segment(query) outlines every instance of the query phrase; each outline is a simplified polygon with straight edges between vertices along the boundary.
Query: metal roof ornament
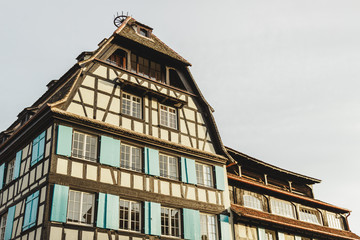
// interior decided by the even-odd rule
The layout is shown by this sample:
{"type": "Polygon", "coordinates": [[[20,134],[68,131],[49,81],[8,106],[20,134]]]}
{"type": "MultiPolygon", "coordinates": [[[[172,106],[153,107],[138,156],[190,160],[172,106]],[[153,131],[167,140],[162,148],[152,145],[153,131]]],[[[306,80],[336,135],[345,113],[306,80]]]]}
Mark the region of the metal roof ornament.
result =
{"type": "Polygon", "coordinates": [[[114,20],[113,22],[116,27],[119,27],[122,23],[128,16],[128,12],[127,11],[126,16],[122,11],[120,16],[117,12],[117,14],[118,15],[114,16],[114,20]]]}

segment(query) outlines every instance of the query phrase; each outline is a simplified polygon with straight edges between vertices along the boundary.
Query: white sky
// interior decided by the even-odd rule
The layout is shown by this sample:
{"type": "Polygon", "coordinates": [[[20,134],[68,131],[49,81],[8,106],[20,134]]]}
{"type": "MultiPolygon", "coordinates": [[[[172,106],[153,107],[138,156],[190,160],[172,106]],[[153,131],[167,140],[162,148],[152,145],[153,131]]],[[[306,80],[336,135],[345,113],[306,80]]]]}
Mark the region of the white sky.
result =
{"type": "Polygon", "coordinates": [[[22,109],[31,105],[46,89],[46,84],[53,79],[57,79],[75,63],[75,58],[84,50],[94,50],[102,39],[110,36],[115,29],[112,22],[114,13],[123,11],[128,12],[139,21],[154,28],[154,33],[194,65],[190,69],[205,97],[215,110],[214,114],[224,143],[228,146],[277,166],[324,180],[315,187],[315,198],[353,210],[349,220],[352,231],[360,235],[360,193],[359,189],[360,153],[360,0],[275,0],[187,1],[92,1],[21,1],[0,1],[0,66],[1,112],[0,131],[4,130],[11,124],[22,109]]]}

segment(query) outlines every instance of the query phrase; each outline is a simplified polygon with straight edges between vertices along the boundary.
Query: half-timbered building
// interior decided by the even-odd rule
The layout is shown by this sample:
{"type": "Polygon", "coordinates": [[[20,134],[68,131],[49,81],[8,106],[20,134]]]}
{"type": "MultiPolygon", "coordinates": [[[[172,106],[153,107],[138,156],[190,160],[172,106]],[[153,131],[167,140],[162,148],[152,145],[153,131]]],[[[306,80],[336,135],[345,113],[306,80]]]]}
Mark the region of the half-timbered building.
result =
{"type": "Polygon", "coordinates": [[[75,65],[59,79],[51,81],[46,92],[32,105],[19,114],[17,121],[1,134],[0,157],[1,161],[0,172],[0,239],[50,239],[54,240],[73,239],[169,239],[177,238],[188,239],[226,239],[230,236],[229,211],[229,202],[225,164],[228,160],[228,155],[221,141],[212,115],[212,111],[199,90],[188,68],[190,63],[161,41],[152,32],[152,28],[141,23],[130,17],[120,18],[118,29],[108,38],[103,40],[95,51],[80,54],[75,65]]]}
{"type": "Polygon", "coordinates": [[[350,213],[349,210],[318,200],[314,198],[313,187],[314,184],[320,183],[320,180],[289,171],[269,164],[230,148],[226,148],[235,161],[227,166],[228,172],[228,180],[231,202],[231,208],[233,216],[235,240],[292,240],[347,239],[360,239],[357,235],[351,232],[349,226],[347,219],[350,213]]]}
{"type": "Polygon", "coordinates": [[[33,104],[20,113],[17,120],[6,130],[0,133],[0,240],[18,239],[25,240],[41,239],[62,240],[135,240],[148,239],[235,240],[359,239],[356,235],[350,232],[346,218],[349,211],[314,199],[312,187],[318,180],[278,168],[224,146],[220,137],[212,114],[213,110],[204,99],[189,70],[190,63],[169,47],[153,34],[153,29],[128,16],[119,16],[115,22],[118,27],[112,35],[100,42],[96,51],[81,53],[77,58],[77,63],[60,78],[49,82],[47,91],[33,104]]]}

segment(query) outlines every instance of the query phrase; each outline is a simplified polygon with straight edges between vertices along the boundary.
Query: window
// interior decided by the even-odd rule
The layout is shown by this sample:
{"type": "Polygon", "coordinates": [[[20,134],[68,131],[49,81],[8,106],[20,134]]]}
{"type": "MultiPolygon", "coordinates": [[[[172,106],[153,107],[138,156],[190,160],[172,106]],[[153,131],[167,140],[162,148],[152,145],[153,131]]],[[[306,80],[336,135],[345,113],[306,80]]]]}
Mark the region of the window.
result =
{"type": "Polygon", "coordinates": [[[343,226],[343,219],[340,214],[330,213],[328,211],[326,215],[327,217],[328,226],[333,228],[340,229],[344,229],[343,226]]]}
{"type": "Polygon", "coordinates": [[[124,93],[122,95],[122,113],[127,115],[141,119],[142,117],[142,103],[141,98],[128,94],[124,93]]]}
{"type": "Polygon", "coordinates": [[[170,156],[160,154],[159,156],[160,170],[160,176],[172,179],[177,180],[179,179],[178,168],[178,158],[170,156]]]}
{"type": "Polygon", "coordinates": [[[271,206],[271,212],[278,215],[291,218],[295,218],[294,207],[290,202],[283,201],[278,199],[271,198],[270,202],[271,206]]]}
{"type": "Polygon", "coordinates": [[[131,201],[123,200],[120,199],[120,225],[119,223],[120,229],[135,231],[140,232],[141,230],[141,213],[140,211],[141,207],[141,203],[139,202],[135,202],[131,201]]]}
{"type": "Polygon", "coordinates": [[[263,211],[263,204],[261,198],[260,200],[256,193],[248,192],[249,191],[244,191],[243,200],[243,204],[246,208],[247,207],[255,209],[262,211],[263,211]]]}
{"type": "Polygon", "coordinates": [[[302,208],[300,208],[299,214],[300,220],[316,224],[321,224],[320,215],[318,211],[314,209],[302,208]]]}
{"type": "Polygon", "coordinates": [[[14,159],[10,161],[7,166],[6,184],[10,183],[13,179],[14,172],[15,160],[16,159],[14,159]]]}
{"type": "Polygon", "coordinates": [[[162,81],[162,69],[161,65],[157,63],[136,55],[135,54],[131,54],[131,71],[148,78],[159,81],[162,81]]]}
{"type": "Polygon", "coordinates": [[[26,201],[25,212],[23,223],[23,228],[22,226],[23,231],[35,226],[37,217],[38,204],[39,198],[39,191],[38,191],[27,197],[26,201]]]}
{"type": "Polygon", "coordinates": [[[76,132],[74,132],[73,137],[72,156],[78,158],[96,162],[97,157],[97,137],[90,135],[82,133],[76,132]]]}
{"type": "Polygon", "coordinates": [[[237,227],[237,233],[239,236],[241,240],[243,239],[250,240],[258,240],[258,237],[257,228],[252,226],[244,225],[239,223],[239,224],[234,225],[237,227]]]}
{"type": "Polygon", "coordinates": [[[271,230],[265,229],[265,236],[266,236],[265,240],[276,240],[276,232],[271,230]]]}
{"type": "Polygon", "coordinates": [[[67,222],[88,225],[92,225],[94,221],[94,194],[83,192],[76,191],[72,190],[69,190],[68,206],[67,221],[67,222]]]}
{"type": "Polygon", "coordinates": [[[212,166],[196,163],[196,170],[197,184],[209,187],[214,187],[213,180],[212,166]]]}
{"type": "Polygon", "coordinates": [[[44,131],[37,137],[33,140],[32,147],[32,151],[31,166],[35,165],[38,162],[43,159],[44,155],[45,141],[45,132],[47,131],[44,131]]]}
{"type": "Polygon", "coordinates": [[[217,231],[216,233],[217,226],[216,221],[216,217],[215,215],[201,214],[200,215],[201,234],[201,240],[216,240],[217,238],[217,231]]]}
{"type": "Polygon", "coordinates": [[[127,54],[124,50],[118,49],[107,59],[107,62],[113,65],[118,66],[122,68],[126,69],[127,63],[127,54]]]}
{"type": "Polygon", "coordinates": [[[141,151],[141,149],[137,147],[132,146],[123,144],[121,144],[120,166],[120,167],[132,170],[141,172],[142,170],[141,151]]]}
{"type": "Polygon", "coordinates": [[[149,37],[149,34],[147,30],[143,28],[139,28],[139,34],[146,37],[149,37]]]}
{"type": "Polygon", "coordinates": [[[169,106],[160,105],[160,124],[163,126],[169,127],[175,129],[177,129],[177,117],[176,110],[175,108],[167,107],[169,106]]]}
{"type": "Polygon", "coordinates": [[[0,219],[0,240],[4,240],[5,231],[7,218],[7,213],[6,213],[2,215],[0,219]]]}
{"type": "Polygon", "coordinates": [[[161,207],[161,234],[164,235],[169,236],[180,237],[181,232],[180,229],[180,210],[176,209],[161,207]]]}

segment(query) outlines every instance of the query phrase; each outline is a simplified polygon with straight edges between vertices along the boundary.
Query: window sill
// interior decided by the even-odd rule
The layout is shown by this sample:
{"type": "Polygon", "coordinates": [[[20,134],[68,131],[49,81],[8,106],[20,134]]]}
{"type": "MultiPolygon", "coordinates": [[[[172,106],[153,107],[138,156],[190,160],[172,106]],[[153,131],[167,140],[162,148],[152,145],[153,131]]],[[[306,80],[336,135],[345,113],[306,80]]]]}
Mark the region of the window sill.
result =
{"type": "Polygon", "coordinates": [[[135,121],[144,122],[146,121],[142,118],[139,118],[129,115],[122,113],[118,114],[122,117],[124,117],[134,120],[135,121]]]}
{"type": "Polygon", "coordinates": [[[159,127],[161,129],[169,130],[170,131],[179,133],[181,131],[177,128],[175,128],[177,129],[173,128],[159,124],[156,126],[159,127]]]}

